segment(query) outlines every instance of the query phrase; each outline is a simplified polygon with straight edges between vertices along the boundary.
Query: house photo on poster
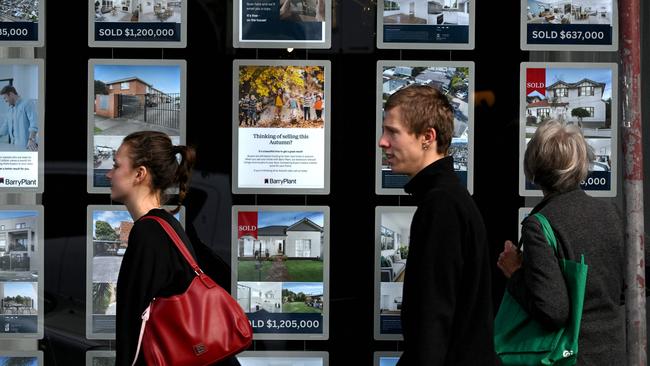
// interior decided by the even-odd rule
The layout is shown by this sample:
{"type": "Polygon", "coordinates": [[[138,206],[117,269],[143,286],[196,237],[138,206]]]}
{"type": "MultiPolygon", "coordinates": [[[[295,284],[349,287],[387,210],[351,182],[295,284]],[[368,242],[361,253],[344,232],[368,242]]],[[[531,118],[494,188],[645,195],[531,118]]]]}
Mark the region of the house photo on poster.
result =
{"type": "Polygon", "coordinates": [[[329,133],[330,129],[329,88],[329,61],[252,61],[234,60],[233,89],[233,137],[236,147],[233,151],[233,193],[256,193],[279,194],[286,193],[329,194],[329,133]]]}
{"type": "Polygon", "coordinates": [[[617,2],[613,0],[522,0],[521,5],[523,20],[521,24],[521,47],[525,50],[592,51],[614,51],[618,49],[618,19],[617,2]]]}
{"type": "Polygon", "coordinates": [[[287,366],[327,366],[329,365],[327,352],[312,352],[290,351],[246,351],[237,355],[237,359],[241,366],[266,366],[270,365],[287,366]]]}
{"type": "Polygon", "coordinates": [[[0,46],[13,46],[17,47],[26,46],[42,46],[44,43],[43,39],[44,29],[43,17],[44,13],[44,0],[5,0],[0,3],[0,46]]]}
{"type": "Polygon", "coordinates": [[[328,207],[292,207],[234,206],[233,211],[233,244],[232,248],[233,262],[232,288],[238,301],[251,321],[256,339],[327,339],[328,305],[328,207]]]}
{"type": "Polygon", "coordinates": [[[43,169],[42,165],[44,144],[42,139],[44,100],[43,79],[43,60],[5,60],[0,63],[0,90],[3,94],[4,102],[0,102],[0,192],[42,192],[43,169]]]}
{"type": "MultiPolygon", "coordinates": [[[[474,110],[474,62],[465,62],[455,61],[451,62],[405,61],[378,61],[377,66],[376,117],[377,128],[376,132],[377,142],[381,136],[385,103],[392,94],[410,85],[427,85],[435,88],[442,92],[448,99],[454,111],[454,130],[449,151],[454,160],[454,169],[461,183],[466,186],[471,195],[473,191],[473,138],[474,122],[473,118],[474,110]]],[[[403,188],[410,178],[405,174],[393,173],[383,149],[377,146],[376,155],[376,194],[406,194],[403,188]]]]}
{"type": "MultiPolygon", "coordinates": [[[[91,339],[115,339],[115,331],[116,299],[117,280],[122,259],[128,247],[128,238],[134,223],[132,218],[125,206],[116,205],[96,206],[88,206],[87,250],[86,307],[86,338],[91,339]]],[[[181,214],[177,214],[176,219],[181,220],[181,214]]]]}
{"type": "Polygon", "coordinates": [[[413,216],[415,212],[416,207],[395,207],[381,206],[376,208],[375,215],[375,295],[374,310],[375,318],[374,337],[378,340],[402,340],[401,317],[401,312],[403,285],[407,260],[409,251],[410,227],[413,216]]]}
{"type": "Polygon", "coordinates": [[[474,49],[474,1],[465,0],[378,0],[377,5],[377,48],[435,49],[474,49]]]}
{"type": "Polygon", "coordinates": [[[41,351],[0,351],[0,366],[43,366],[43,355],[41,351]]]}
{"type": "Polygon", "coordinates": [[[401,356],[401,352],[375,352],[374,357],[374,361],[373,366],[396,366],[401,356]]]}
{"type": "Polygon", "coordinates": [[[89,60],[88,153],[88,193],[110,193],[110,182],[106,176],[112,167],[114,156],[124,137],[136,131],[157,131],[169,135],[173,144],[183,143],[185,130],[184,85],[183,78],[185,66],[184,61],[100,60],[89,60]]]}
{"type": "Polygon", "coordinates": [[[186,38],[184,34],[186,27],[185,21],[186,17],[186,0],[89,0],[89,46],[134,47],[185,47],[186,38]]]}
{"type": "Polygon", "coordinates": [[[42,278],[41,274],[42,262],[42,206],[20,206],[14,207],[0,206],[0,339],[17,337],[36,338],[42,337],[42,319],[43,315],[42,304],[42,278]]]}
{"type": "Polygon", "coordinates": [[[332,0],[269,0],[265,1],[251,0],[235,0],[233,8],[233,46],[244,48],[310,48],[314,49],[323,48],[330,48],[331,28],[331,18],[332,0]]]}
{"type": "Polygon", "coordinates": [[[541,189],[525,178],[523,171],[523,158],[526,147],[540,123],[552,119],[564,124],[578,126],[594,153],[594,159],[590,164],[588,177],[581,183],[581,188],[592,196],[611,197],[616,196],[617,166],[617,107],[618,103],[617,92],[617,65],[612,63],[521,63],[520,152],[520,196],[542,196],[541,189]]]}

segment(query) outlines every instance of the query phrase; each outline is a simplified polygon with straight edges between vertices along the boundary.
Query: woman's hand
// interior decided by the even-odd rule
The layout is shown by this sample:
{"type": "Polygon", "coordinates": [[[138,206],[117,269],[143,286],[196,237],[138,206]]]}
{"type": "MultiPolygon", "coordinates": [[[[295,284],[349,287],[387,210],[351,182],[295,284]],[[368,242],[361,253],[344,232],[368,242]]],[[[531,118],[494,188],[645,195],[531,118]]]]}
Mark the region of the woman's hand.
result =
{"type": "Polygon", "coordinates": [[[504,251],[500,254],[497,262],[497,266],[501,269],[506,278],[510,278],[512,274],[522,266],[523,259],[521,254],[516,247],[511,241],[507,240],[504,244],[504,251]]]}

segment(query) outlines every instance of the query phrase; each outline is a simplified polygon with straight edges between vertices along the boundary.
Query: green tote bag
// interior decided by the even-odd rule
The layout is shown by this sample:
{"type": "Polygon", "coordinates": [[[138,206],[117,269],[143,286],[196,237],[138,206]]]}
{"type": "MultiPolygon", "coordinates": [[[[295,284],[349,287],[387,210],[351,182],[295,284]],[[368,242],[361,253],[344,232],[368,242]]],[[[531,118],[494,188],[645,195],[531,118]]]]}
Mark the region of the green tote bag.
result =
{"type": "MultiPolygon", "coordinates": [[[[560,264],[570,299],[570,318],[566,327],[552,331],[545,329],[527,313],[511,295],[506,291],[495,319],[494,330],[495,350],[503,365],[507,366],[546,365],[554,365],[563,366],[576,364],[578,353],[578,339],[583,308],[588,266],[584,263],[584,255],[581,255],[581,261],[577,262],[564,259],[560,259],[560,264]]],[[[539,221],[549,244],[557,255],[557,241],[548,220],[540,213],[533,214],[539,221]]]]}

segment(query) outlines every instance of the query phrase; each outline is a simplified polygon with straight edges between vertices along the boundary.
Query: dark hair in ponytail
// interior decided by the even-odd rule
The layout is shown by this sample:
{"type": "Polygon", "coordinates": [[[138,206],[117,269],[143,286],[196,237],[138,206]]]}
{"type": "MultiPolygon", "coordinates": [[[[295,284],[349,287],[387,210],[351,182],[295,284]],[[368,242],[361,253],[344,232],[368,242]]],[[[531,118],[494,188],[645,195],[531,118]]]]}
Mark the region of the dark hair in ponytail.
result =
{"type": "Polygon", "coordinates": [[[178,206],[170,212],[174,214],[179,211],[189,189],[189,182],[196,157],[195,148],[182,145],[173,146],[170,137],[162,132],[148,131],[140,131],[131,134],[124,138],[123,143],[129,145],[129,155],[132,161],[133,168],[143,166],[147,168],[151,177],[152,190],[161,192],[161,199],[166,201],[165,190],[177,184],[179,189],[179,197],[178,206]],[[180,162],[176,157],[180,154],[180,162]]]}

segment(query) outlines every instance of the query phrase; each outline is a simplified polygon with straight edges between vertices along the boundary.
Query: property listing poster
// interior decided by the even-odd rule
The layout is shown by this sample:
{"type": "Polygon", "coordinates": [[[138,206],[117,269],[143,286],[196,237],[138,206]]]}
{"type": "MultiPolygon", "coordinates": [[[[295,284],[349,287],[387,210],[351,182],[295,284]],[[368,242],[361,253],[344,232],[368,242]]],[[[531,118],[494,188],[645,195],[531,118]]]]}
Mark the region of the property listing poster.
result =
{"type": "Polygon", "coordinates": [[[42,251],[43,235],[43,206],[0,206],[0,339],[21,337],[30,338],[41,338],[43,333],[42,325],[43,313],[42,251]]]}
{"type": "MultiPolygon", "coordinates": [[[[86,338],[91,339],[115,339],[115,325],[117,280],[123,257],[128,247],[128,238],[134,223],[132,218],[124,205],[98,206],[88,206],[87,248],[86,311],[86,338]]],[[[176,219],[180,220],[182,215],[176,214],[176,219]]]]}
{"type": "Polygon", "coordinates": [[[0,365],[4,365],[11,366],[15,365],[24,366],[43,366],[43,351],[0,351],[0,365]]]}
{"type": "Polygon", "coordinates": [[[107,174],[112,168],[115,155],[124,138],[131,133],[139,131],[155,131],[167,134],[175,145],[183,143],[185,138],[184,77],[185,61],[106,60],[89,60],[88,137],[87,188],[89,193],[109,193],[111,184],[107,174]]]}
{"type": "Polygon", "coordinates": [[[234,206],[233,211],[232,256],[233,261],[232,290],[239,304],[245,311],[254,330],[254,339],[328,339],[329,275],[329,237],[328,233],[329,211],[328,207],[304,206],[283,207],[259,206],[234,206]]]}
{"type": "Polygon", "coordinates": [[[375,326],[374,336],[378,340],[402,340],[401,311],[403,287],[406,265],[408,258],[411,221],[415,212],[416,207],[376,207],[375,220],[375,326]]]}
{"type": "MultiPolygon", "coordinates": [[[[474,64],[469,62],[383,61],[378,61],[377,68],[377,92],[376,99],[377,141],[381,137],[385,103],[392,94],[410,85],[427,85],[438,89],[447,97],[454,111],[454,130],[449,151],[454,160],[454,169],[462,185],[466,186],[469,192],[473,193],[473,142],[474,64]]],[[[376,194],[405,194],[403,188],[410,178],[405,174],[396,173],[392,171],[384,150],[377,146],[376,157],[377,164],[376,187],[376,194]]]]}
{"type": "Polygon", "coordinates": [[[86,361],[85,366],[115,366],[116,355],[115,351],[86,351],[86,361]]]}
{"type": "Polygon", "coordinates": [[[44,15],[44,0],[9,0],[0,2],[0,45],[7,46],[43,46],[43,41],[44,25],[42,19],[44,15]]]}
{"type": "Polygon", "coordinates": [[[42,178],[43,142],[42,134],[43,124],[43,64],[42,60],[26,61],[19,61],[13,60],[0,62],[0,92],[4,92],[5,102],[0,103],[0,192],[6,191],[17,192],[25,191],[38,192],[43,192],[42,178]]]}
{"type": "Polygon", "coordinates": [[[373,366],[396,366],[401,356],[401,352],[375,352],[374,357],[374,361],[373,366]]]}
{"type": "Polygon", "coordinates": [[[89,0],[89,19],[91,32],[89,42],[91,46],[108,46],[120,44],[125,47],[133,46],[148,47],[184,47],[185,38],[182,34],[186,28],[185,24],[187,0],[119,0],[105,1],[89,0]]]}
{"type": "Polygon", "coordinates": [[[233,150],[233,164],[235,168],[233,183],[233,193],[300,193],[329,194],[329,132],[330,128],[329,89],[329,61],[304,62],[236,61],[235,66],[233,112],[233,139],[238,147],[233,150]]]}
{"type": "Polygon", "coordinates": [[[310,352],[288,351],[246,351],[237,355],[237,359],[241,366],[266,366],[271,365],[294,366],[329,366],[327,352],[310,352]]]}
{"type": "Polygon", "coordinates": [[[378,48],[409,48],[432,49],[474,49],[474,2],[467,0],[384,0],[377,2],[377,21],[378,27],[377,38],[378,48]]]}
{"type": "Polygon", "coordinates": [[[522,49],[535,50],[605,50],[614,51],[618,49],[618,27],[617,4],[615,0],[556,0],[550,1],[522,0],[522,28],[521,39],[522,49]]]}
{"type": "Polygon", "coordinates": [[[302,48],[329,48],[331,28],[330,21],[332,4],[332,0],[238,0],[234,2],[233,16],[234,38],[234,47],[277,48],[287,47],[302,48]]]}
{"type": "Polygon", "coordinates": [[[541,123],[550,119],[554,119],[564,124],[578,126],[594,153],[594,159],[590,165],[588,177],[581,183],[581,188],[593,196],[612,197],[616,195],[617,160],[617,108],[618,104],[617,91],[617,65],[612,63],[521,63],[520,138],[520,196],[543,196],[540,188],[525,178],[523,170],[523,157],[528,143],[541,123]]]}

